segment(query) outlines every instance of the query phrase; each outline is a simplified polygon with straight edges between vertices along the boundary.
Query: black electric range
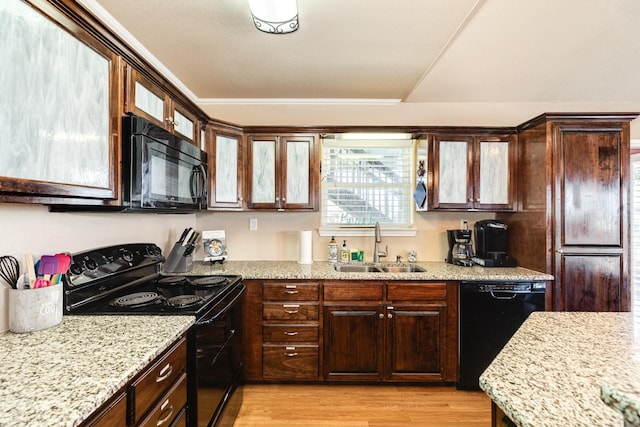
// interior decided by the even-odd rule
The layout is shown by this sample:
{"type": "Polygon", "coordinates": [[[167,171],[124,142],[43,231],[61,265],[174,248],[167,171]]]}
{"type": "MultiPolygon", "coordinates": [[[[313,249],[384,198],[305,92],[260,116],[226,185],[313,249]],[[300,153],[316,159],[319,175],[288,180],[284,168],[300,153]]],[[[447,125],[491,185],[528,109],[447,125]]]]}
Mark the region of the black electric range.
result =
{"type": "Polygon", "coordinates": [[[159,272],[163,258],[160,248],[153,244],[144,244],[127,244],[94,249],[72,255],[72,260],[64,285],[64,310],[68,314],[183,314],[201,317],[219,300],[241,282],[242,277],[233,275],[221,276],[164,276],[159,272]]]}
{"type": "Polygon", "coordinates": [[[230,275],[214,276],[168,276],[160,274],[163,258],[160,248],[152,243],[118,245],[90,250],[72,255],[72,263],[64,280],[64,313],[78,315],[195,315],[195,323],[187,333],[187,407],[184,413],[187,426],[232,426],[242,400],[242,390],[239,386],[242,378],[241,300],[245,289],[241,276],[230,275]]]}

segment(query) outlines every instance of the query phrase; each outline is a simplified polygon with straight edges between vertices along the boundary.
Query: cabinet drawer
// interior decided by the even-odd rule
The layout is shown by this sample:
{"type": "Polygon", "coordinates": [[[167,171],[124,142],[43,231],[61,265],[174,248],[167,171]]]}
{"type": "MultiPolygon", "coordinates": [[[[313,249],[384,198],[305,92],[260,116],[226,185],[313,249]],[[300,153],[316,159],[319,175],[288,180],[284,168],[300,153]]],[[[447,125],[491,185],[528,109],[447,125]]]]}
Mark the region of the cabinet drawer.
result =
{"type": "Polygon", "coordinates": [[[319,297],[319,285],[316,283],[277,283],[275,284],[264,284],[263,291],[263,297],[264,301],[318,301],[319,297]]]}
{"type": "Polygon", "coordinates": [[[263,320],[318,320],[319,316],[319,303],[287,303],[283,304],[273,303],[263,303],[263,320]]]}
{"type": "Polygon", "coordinates": [[[173,421],[179,414],[183,407],[185,407],[187,400],[187,387],[186,374],[184,373],[170,389],[159,401],[146,418],[140,423],[140,427],[145,426],[171,426],[173,421]]]}
{"type": "Polygon", "coordinates": [[[127,407],[126,402],[127,402],[125,393],[121,393],[109,403],[106,407],[101,410],[89,420],[82,424],[83,427],[119,427],[126,424],[126,411],[127,407]]]}
{"type": "Polygon", "coordinates": [[[263,325],[263,342],[278,342],[282,343],[297,342],[318,342],[319,334],[319,329],[318,325],[311,325],[289,324],[285,325],[276,324],[272,325],[263,325]]]}
{"type": "Polygon", "coordinates": [[[341,284],[325,284],[324,289],[324,300],[343,301],[379,301],[383,299],[383,291],[384,285],[377,282],[365,282],[367,283],[341,284]]]}
{"type": "Polygon", "coordinates": [[[129,400],[131,403],[131,415],[135,421],[139,420],[156,401],[160,396],[164,394],[180,375],[186,371],[186,339],[182,338],[175,346],[159,359],[136,380],[129,387],[129,400]]]}
{"type": "Polygon", "coordinates": [[[387,286],[387,299],[390,301],[419,301],[442,300],[446,300],[446,284],[441,282],[437,283],[423,283],[413,284],[404,282],[406,283],[398,284],[389,283],[387,286]]]}
{"type": "Polygon", "coordinates": [[[317,345],[309,345],[305,346],[263,346],[263,379],[279,379],[283,380],[292,379],[318,379],[318,372],[319,350],[317,345]]]}

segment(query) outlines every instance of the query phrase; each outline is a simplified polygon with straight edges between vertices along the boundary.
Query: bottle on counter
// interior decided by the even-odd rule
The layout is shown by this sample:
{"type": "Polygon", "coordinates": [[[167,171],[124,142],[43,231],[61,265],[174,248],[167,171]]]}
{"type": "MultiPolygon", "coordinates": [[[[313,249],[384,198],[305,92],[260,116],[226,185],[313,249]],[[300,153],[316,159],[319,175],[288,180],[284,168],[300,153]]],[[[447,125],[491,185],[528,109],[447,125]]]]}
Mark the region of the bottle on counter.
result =
{"type": "Polygon", "coordinates": [[[349,262],[350,252],[346,244],[346,240],[343,240],[343,243],[340,254],[340,261],[343,263],[347,263],[349,262]]]}
{"type": "Polygon", "coordinates": [[[338,247],[334,236],[332,236],[330,241],[328,245],[328,261],[333,263],[337,262],[338,258],[338,247]]]}

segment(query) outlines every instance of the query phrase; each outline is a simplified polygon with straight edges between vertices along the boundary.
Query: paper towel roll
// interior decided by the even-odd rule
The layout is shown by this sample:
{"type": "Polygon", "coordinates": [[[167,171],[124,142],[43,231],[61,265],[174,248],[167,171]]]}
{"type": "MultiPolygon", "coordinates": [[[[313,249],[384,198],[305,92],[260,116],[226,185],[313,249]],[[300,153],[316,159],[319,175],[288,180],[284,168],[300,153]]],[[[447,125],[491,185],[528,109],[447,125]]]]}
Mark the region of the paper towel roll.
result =
{"type": "Polygon", "coordinates": [[[299,232],[299,255],[298,264],[312,264],[312,231],[308,230],[304,230],[299,232]]]}

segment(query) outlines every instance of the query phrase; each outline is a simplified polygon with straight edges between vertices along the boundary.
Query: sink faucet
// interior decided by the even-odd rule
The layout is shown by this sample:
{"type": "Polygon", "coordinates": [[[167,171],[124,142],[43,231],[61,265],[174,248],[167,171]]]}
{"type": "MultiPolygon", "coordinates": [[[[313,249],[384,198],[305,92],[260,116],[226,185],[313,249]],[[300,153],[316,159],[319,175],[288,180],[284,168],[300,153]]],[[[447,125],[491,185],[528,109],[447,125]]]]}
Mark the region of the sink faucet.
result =
{"type": "Polygon", "coordinates": [[[373,261],[374,263],[378,263],[380,261],[380,257],[385,257],[387,256],[388,248],[388,244],[385,248],[385,252],[380,252],[378,248],[378,244],[382,242],[380,231],[380,226],[378,222],[375,223],[375,227],[374,236],[375,240],[373,256],[373,261]]]}

